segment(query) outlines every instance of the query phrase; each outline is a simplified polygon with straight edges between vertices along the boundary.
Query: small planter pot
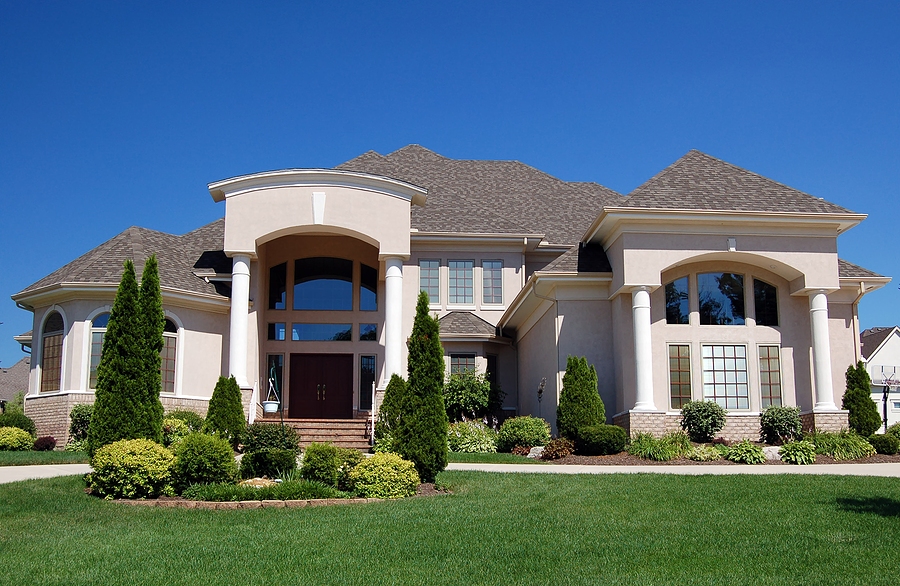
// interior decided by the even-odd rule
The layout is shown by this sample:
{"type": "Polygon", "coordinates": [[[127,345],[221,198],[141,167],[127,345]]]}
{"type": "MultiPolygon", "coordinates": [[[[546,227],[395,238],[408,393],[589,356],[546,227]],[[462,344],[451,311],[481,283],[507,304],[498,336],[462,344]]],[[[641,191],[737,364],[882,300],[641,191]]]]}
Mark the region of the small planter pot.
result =
{"type": "Polygon", "coordinates": [[[263,411],[266,413],[273,413],[277,412],[280,404],[278,401],[262,401],[263,411]]]}

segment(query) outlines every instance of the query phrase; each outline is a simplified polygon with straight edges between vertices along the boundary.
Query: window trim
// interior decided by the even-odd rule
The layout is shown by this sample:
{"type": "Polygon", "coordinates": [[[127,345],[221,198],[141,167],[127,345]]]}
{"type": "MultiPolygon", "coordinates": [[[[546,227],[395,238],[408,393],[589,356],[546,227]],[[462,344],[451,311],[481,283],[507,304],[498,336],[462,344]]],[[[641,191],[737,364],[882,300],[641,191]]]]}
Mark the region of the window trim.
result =
{"type": "Polygon", "coordinates": [[[458,309],[465,308],[475,308],[475,259],[448,259],[447,264],[448,272],[447,305],[458,309]],[[471,295],[469,298],[465,298],[461,301],[452,301],[452,284],[454,280],[452,273],[453,270],[460,270],[450,267],[451,263],[470,263],[471,295]]]}
{"type": "Polygon", "coordinates": [[[417,263],[419,274],[419,291],[425,291],[429,296],[429,305],[433,308],[441,308],[441,302],[442,291],[441,282],[441,259],[429,258],[420,258],[417,263]],[[437,300],[432,300],[430,291],[425,290],[422,285],[423,275],[422,262],[431,262],[436,263],[436,267],[428,267],[428,270],[437,270],[437,300]]]}
{"type": "MultiPolygon", "coordinates": [[[[726,385],[725,394],[721,397],[726,402],[722,407],[728,411],[750,412],[753,406],[750,380],[751,364],[749,352],[747,343],[716,342],[714,343],[701,343],[701,380],[702,400],[718,402],[719,398],[715,392],[709,397],[706,392],[707,384],[719,384],[726,385]],[[715,366],[708,372],[703,362],[708,358],[704,355],[704,349],[716,347],[743,348],[744,352],[743,358],[744,362],[743,372],[746,380],[742,383],[737,380],[729,384],[727,377],[728,372],[738,373],[742,371],[736,368],[728,369],[727,364],[721,372],[725,375],[725,381],[718,383],[714,379],[712,383],[706,383],[705,374],[710,371],[714,375],[717,371],[715,366]],[[728,407],[728,401],[729,397],[727,385],[742,385],[746,387],[746,397],[747,407],[728,407]]],[[[716,359],[729,360],[728,356],[717,357],[713,354],[710,359],[716,359]]],[[[736,402],[744,398],[738,394],[732,395],[736,402]]],[[[730,358],[736,360],[742,357],[734,356],[730,358]]]]}
{"type": "MultiPolygon", "coordinates": [[[[757,365],[759,393],[759,406],[760,412],[769,406],[784,406],[784,379],[783,370],[782,349],[780,344],[766,343],[759,343],[757,346],[757,365]],[[770,403],[766,405],[763,404],[764,398],[762,376],[762,358],[759,352],[764,348],[777,348],[778,369],[777,370],[779,379],[778,384],[779,391],[778,404],[770,403]]],[[[772,396],[770,392],[768,396],[770,402],[772,396]]],[[[775,370],[767,370],[766,372],[775,372],[775,370]]]]}
{"type": "Polygon", "coordinates": [[[62,378],[66,368],[66,356],[67,342],[66,338],[67,326],[68,321],[64,311],[56,305],[52,305],[45,313],[42,317],[40,341],[40,359],[38,363],[39,372],[37,374],[37,394],[46,395],[63,392],[62,378]],[[56,382],[57,388],[44,391],[44,356],[46,348],[45,344],[45,340],[48,336],[46,330],[47,323],[54,313],[59,315],[63,323],[61,330],[54,330],[50,332],[51,336],[60,336],[58,364],[59,376],[56,382]]]}
{"type": "MultiPolygon", "coordinates": [[[[693,401],[694,384],[693,386],[693,357],[690,342],[667,342],[667,361],[668,385],[668,408],[672,411],[680,411],[685,402],[693,401]],[[688,393],[686,401],[685,395],[679,394],[678,398],[681,403],[678,407],[674,406],[675,397],[673,393],[672,366],[672,360],[671,349],[674,347],[682,347],[687,348],[688,382],[687,381],[688,393]]],[[[679,361],[684,357],[678,356],[679,361]]],[[[680,368],[677,372],[684,372],[680,368]]],[[[680,381],[678,385],[684,385],[680,381]]]]}
{"type": "MultiPolygon", "coordinates": [[[[481,280],[482,284],[481,291],[481,301],[483,305],[491,306],[492,309],[502,307],[505,301],[503,279],[504,263],[502,259],[481,259],[481,280]],[[499,292],[500,301],[487,301],[485,297],[485,278],[485,263],[498,263],[500,268],[491,268],[490,271],[499,270],[499,292]]],[[[494,289],[493,284],[490,290],[494,289]]]]}
{"type": "Polygon", "coordinates": [[[447,354],[449,358],[448,365],[448,375],[459,374],[465,371],[459,369],[459,365],[457,364],[457,369],[454,373],[454,360],[458,360],[465,357],[467,364],[470,357],[472,361],[472,367],[470,370],[467,365],[465,370],[474,373],[478,373],[478,366],[477,361],[478,355],[474,352],[456,352],[447,354]]]}

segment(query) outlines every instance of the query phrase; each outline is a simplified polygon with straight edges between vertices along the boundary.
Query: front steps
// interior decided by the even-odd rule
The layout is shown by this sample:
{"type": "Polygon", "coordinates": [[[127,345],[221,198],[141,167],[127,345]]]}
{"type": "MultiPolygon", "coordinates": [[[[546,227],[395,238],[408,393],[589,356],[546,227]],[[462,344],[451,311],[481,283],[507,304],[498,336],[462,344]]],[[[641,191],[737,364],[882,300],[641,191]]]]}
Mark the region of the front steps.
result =
{"type": "MultiPolygon", "coordinates": [[[[368,451],[371,446],[367,433],[369,420],[365,419],[285,419],[283,423],[299,431],[301,438],[300,444],[303,449],[313,442],[325,443],[330,442],[339,447],[357,449],[361,451],[368,451]]],[[[281,419],[277,417],[266,417],[256,420],[268,423],[279,423],[281,419]]]]}

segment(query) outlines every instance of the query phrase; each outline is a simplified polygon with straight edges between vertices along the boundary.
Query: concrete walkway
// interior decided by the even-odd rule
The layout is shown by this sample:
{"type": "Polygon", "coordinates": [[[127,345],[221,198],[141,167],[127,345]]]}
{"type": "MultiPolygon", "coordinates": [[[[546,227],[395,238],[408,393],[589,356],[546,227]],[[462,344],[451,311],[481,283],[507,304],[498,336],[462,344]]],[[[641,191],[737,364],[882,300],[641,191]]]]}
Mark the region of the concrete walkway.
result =
{"type": "MultiPolygon", "coordinates": [[[[700,475],[773,474],[818,474],[889,477],[900,478],[900,463],[846,464],[811,465],[801,466],[791,465],[676,465],[618,466],[561,465],[543,464],[487,464],[449,463],[447,470],[467,470],[491,472],[523,473],[576,474],[656,473],[663,474],[700,475]]],[[[0,467],[0,484],[30,479],[36,479],[70,475],[83,475],[91,470],[88,464],[62,464],[58,465],[10,466],[0,467]]]]}

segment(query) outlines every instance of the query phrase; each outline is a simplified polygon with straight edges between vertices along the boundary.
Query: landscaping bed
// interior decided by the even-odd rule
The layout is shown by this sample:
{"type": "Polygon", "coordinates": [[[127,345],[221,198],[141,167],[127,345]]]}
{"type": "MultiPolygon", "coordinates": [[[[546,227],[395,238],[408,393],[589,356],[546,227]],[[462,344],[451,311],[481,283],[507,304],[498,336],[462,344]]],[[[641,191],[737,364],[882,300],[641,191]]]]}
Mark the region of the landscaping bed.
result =
{"type": "MultiPolygon", "coordinates": [[[[657,461],[638,457],[625,452],[612,455],[598,456],[588,456],[570,455],[559,459],[540,462],[549,464],[576,465],[638,466],[646,466],[650,465],[659,466],[698,465],[711,466],[746,466],[724,459],[709,461],[695,461],[684,458],[678,458],[668,461],[657,461]]],[[[845,460],[839,461],[829,456],[817,454],[815,464],[840,464],[895,463],[900,464],[900,455],[890,455],[876,454],[870,457],[854,460],[845,460]]],[[[767,460],[764,465],[791,465],[779,460],[767,460]]]]}

